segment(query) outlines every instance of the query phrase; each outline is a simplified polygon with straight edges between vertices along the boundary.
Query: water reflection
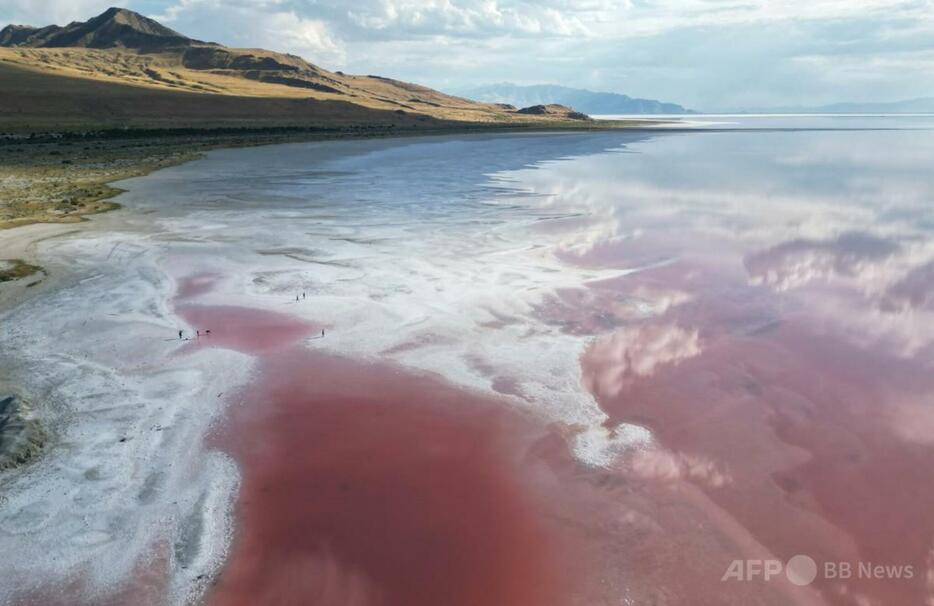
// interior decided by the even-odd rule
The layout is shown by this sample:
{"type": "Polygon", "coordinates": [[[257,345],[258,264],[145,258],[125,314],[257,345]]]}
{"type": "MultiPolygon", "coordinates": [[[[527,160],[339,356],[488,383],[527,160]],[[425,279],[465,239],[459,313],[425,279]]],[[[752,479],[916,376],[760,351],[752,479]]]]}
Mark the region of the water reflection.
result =
{"type": "Polygon", "coordinates": [[[584,378],[585,384],[592,392],[611,397],[617,397],[628,387],[638,380],[652,375],[658,366],[676,363],[681,360],[699,355],[701,347],[697,330],[686,330],[674,324],[641,324],[625,329],[597,338],[585,355],[584,362],[589,372],[584,378]]]}
{"type": "Polygon", "coordinates": [[[815,280],[828,281],[835,278],[847,278],[858,281],[859,276],[870,273],[882,263],[891,258],[900,250],[896,242],[858,233],[848,233],[831,240],[812,240],[802,239],[789,241],[767,249],[746,255],[744,261],[747,270],[754,284],[763,284],[780,291],[803,286],[815,280]]]}
{"type": "Polygon", "coordinates": [[[577,265],[602,267],[643,265],[675,258],[704,272],[737,279],[744,267],[750,287],[742,296],[750,296],[756,285],[789,292],[784,304],[820,306],[837,320],[851,316],[845,327],[849,331],[857,321],[872,323],[881,310],[888,314],[885,331],[868,327],[871,338],[854,334],[854,341],[870,346],[882,341],[901,341],[902,355],[930,347],[930,339],[918,342],[932,320],[924,311],[930,298],[931,269],[934,252],[930,207],[934,186],[929,170],[934,151],[934,132],[922,131],[814,131],[672,135],[626,146],[627,154],[607,153],[549,165],[546,170],[529,169],[498,175],[536,196],[542,207],[572,215],[539,227],[543,233],[560,235],[555,254],[577,265]]]}
{"type": "MultiPolygon", "coordinates": [[[[621,469],[645,478],[692,483],[776,558],[806,553],[817,559],[884,562],[914,566],[915,580],[817,579],[822,598],[832,603],[919,603],[934,600],[934,588],[925,579],[934,543],[934,476],[927,463],[934,454],[934,304],[934,242],[932,226],[934,131],[865,131],[725,132],[664,136],[627,146],[626,153],[606,153],[498,175],[498,180],[513,182],[556,218],[537,228],[542,237],[555,238],[554,254],[572,265],[596,268],[643,267],[637,274],[589,283],[586,295],[563,294],[542,312],[552,320],[565,308],[565,330],[595,335],[582,359],[583,381],[615,423],[626,421],[648,425],[657,439],[657,448],[621,461],[621,469]],[[591,321],[602,314],[616,321],[602,324],[591,321]],[[575,300],[588,310],[573,310],[575,300]]],[[[731,534],[730,524],[712,523],[721,533],[731,534]]],[[[694,513],[710,522],[702,507],[694,513]]]]}

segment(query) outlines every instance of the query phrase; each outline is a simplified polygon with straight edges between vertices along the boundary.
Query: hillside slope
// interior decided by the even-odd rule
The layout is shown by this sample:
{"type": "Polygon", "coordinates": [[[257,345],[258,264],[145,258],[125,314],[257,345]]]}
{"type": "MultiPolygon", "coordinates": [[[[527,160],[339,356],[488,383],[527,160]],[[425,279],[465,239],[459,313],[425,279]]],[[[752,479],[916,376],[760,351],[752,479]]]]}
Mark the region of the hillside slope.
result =
{"type": "Polygon", "coordinates": [[[212,94],[130,85],[110,80],[60,76],[36,70],[26,69],[0,61],[0,83],[15,82],[16,93],[0,95],[0,131],[80,131],[119,128],[157,129],[276,128],[287,127],[326,128],[382,128],[442,126],[450,121],[415,112],[403,113],[337,99],[293,96],[259,96],[228,94],[212,94]]]}
{"type": "Polygon", "coordinates": [[[150,127],[293,126],[334,126],[384,124],[412,125],[457,122],[488,124],[537,124],[580,119],[569,108],[538,115],[519,112],[499,104],[476,102],[442,93],[422,86],[375,76],[358,76],[329,71],[296,56],[259,49],[237,49],[192,39],[139,14],[123,9],[113,8],[86,22],[39,28],[11,25],[0,31],[0,129],[14,131],[62,128],[150,127]]]}

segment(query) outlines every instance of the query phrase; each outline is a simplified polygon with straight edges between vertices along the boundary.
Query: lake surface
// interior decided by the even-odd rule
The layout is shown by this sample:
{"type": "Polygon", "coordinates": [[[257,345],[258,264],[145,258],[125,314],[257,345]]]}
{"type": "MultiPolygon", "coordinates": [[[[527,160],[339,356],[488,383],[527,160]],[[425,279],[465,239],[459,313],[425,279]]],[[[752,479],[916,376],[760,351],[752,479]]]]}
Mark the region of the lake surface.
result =
{"type": "Polygon", "coordinates": [[[58,440],[44,460],[4,481],[0,515],[0,545],[21,555],[0,577],[0,597],[18,603],[153,603],[180,602],[194,595],[212,604],[311,602],[324,605],[514,604],[909,604],[934,598],[934,238],[934,118],[746,118],[728,128],[422,138],[297,144],[211,152],[201,160],[122,183],[124,210],[97,218],[79,232],[38,243],[42,264],[61,277],[57,287],[1,315],[0,367],[29,394],[42,396],[58,440]],[[778,564],[770,573],[737,578],[735,560],[778,564]],[[828,573],[852,565],[851,578],[828,573]]]}

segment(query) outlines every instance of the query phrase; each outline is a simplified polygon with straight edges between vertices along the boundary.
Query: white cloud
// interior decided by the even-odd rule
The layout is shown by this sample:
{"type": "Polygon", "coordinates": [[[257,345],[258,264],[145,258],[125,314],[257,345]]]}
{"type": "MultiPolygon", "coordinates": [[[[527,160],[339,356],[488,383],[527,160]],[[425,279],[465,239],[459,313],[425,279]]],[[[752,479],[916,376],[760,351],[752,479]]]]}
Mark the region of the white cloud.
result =
{"type": "Polygon", "coordinates": [[[343,65],[345,58],[344,44],[332,34],[325,22],[319,20],[302,18],[291,12],[279,12],[261,17],[257,20],[265,41],[260,46],[273,49],[284,50],[332,65],[343,65]]]}
{"type": "MultiPolygon", "coordinates": [[[[858,17],[890,16],[901,13],[918,18],[925,17],[917,3],[904,0],[810,0],[798,0],[779,2],[764,0],[725,1],[721,0],[676,0],[632,1],[594,0],[578,2],[559,0],[532,2],[521,0],[361,0],[345,11],[348,18],[359,27],[372,30],[393,30],[398,36],[416,33],[442,35],[582,35],[612,39],[657,34],[681,28],[757,24],[789,20],[825,20],[858,17]]],[[[344,6],[339,2],[324,0],[314,5],[344,6]]]]}
{"type": "Polygon", "coordinates": [[[64,25],[73,21],[82,21],[103,11],[112,6],[125,6],[128,2],[119,0],[0,0],[0,28],[7,22],[26,25],[41,26],[52,24],[64,25]]]}
{"type": "Polygon", "coordinates": [[[593,9],[576,7],[561,3],[556,6],[540,3],[487,0],[471,2],[455,2],[451,0],[380,0],[373,2],[359,2],[347,12],[350,22],[366,30],[392,31],[396,36],[423,35],[462,35],[469,36],[530,35],[585,36],[591,34],[582,16],[593,13],[593,9]]]}
{"type": "Polygon", "coordinates": [[[883,54],[864,53],[819,55],[803,55],[791,59],[803,68],[833,81],[848,83],[855,81],[885,81],[895,72],[903,76],[928,77],[934,76],[934,49],[921,49],[919,50],[890,52],[883,54]]]}
{"type": "Polygon", "coordinates": [[[234,46],[257,47],[300,55],[311,61],[329,66],[341,66],[345,59],[345,45],[324,20],[306,17],[298,13],[282,0],[179,0],[156,17],[180,32],[234,46]]]}
{"type": "Polygon", "coordinates": [[[880,14],[890,14],[894,11],[911,10],[915,14],[916,3],[903,0],[861,0],[857,3],[850,0],[787,0],[780,2],[772,0],[745,0],[739,1],[707,0],[657,0],[652,1],[627,3],[616,12],[616,16],[626,18],[627,32],[637,35],[655,34],[683,27],[700,27],[766,23],[780,21],[825,20],[855,17],[873,17],[880,14]]]}
{"type": "MultiPolygon", "coordinates": [[[[703,110],[786,105],[814,105],[843,101],[867,101],[934,96],[931,80],[934,48],[934,0],[555,0],[334,0],[123,0],[122,5],[163,19],[182,33],[235,46],[258,46],[299,54],[316,63],[362,73],[378,73],[440,87],[457,88],[489,82],[555,83],[667,100],[703,110]]],[[[0,21],[27,22],[37,25],[89,18],[115,0],[0,0],[0,21]]]]}

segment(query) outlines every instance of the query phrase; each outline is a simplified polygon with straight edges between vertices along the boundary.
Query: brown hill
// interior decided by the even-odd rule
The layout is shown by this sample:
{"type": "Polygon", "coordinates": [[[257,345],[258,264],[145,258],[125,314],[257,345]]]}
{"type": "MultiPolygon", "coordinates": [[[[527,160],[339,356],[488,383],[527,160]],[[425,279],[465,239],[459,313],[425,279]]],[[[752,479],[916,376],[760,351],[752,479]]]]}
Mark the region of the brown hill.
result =
{"type": "Polygon", "coordinates": [[[237,49],[191,39],[148,18],[128,10],[113,8],[86,22],[39,28],[9,25],[0,32],[0,130],[35,130],[126,127],[197,128],[261,126],[355,126],[396,124],[410,126],[453,123],[535,125],[587,118],[571,110],[536,112],[455,97],[421,86],[376,76],[358,76],[329,71],[296,56],[259,49],[237,49]]]}

